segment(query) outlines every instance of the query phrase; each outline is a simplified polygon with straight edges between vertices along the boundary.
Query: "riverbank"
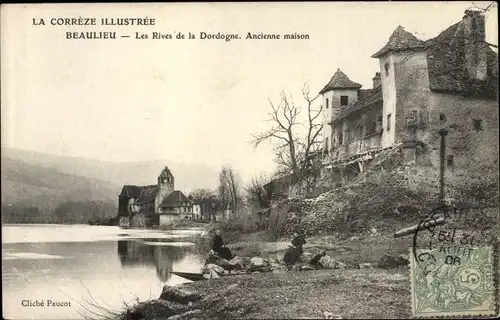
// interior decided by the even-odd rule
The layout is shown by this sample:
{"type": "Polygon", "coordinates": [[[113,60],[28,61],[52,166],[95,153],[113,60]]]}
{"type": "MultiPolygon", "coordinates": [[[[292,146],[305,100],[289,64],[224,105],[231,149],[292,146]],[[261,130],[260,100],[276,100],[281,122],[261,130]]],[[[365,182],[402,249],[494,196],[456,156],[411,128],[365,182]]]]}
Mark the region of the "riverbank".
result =
{"type": "MultiPolygon", "coordinates": [[[[177,287],[183,292],[191,292],[193,298],[190,304],[185,300],[186,304],[176,303],[163,294],[156,300],[138,304],[121,315],[121,319],[146,319],[151,316],[179,319],[240,318],[244,319],[257,318],[325,318],[325,311],[329,316],[337,315],[343,318],[404,318],[410,316],[410,286],[407,267],[403,266],[390,269],[385,269],[378,267],[382,259],[387,254],[395,256],[407,253],[411,245],[411,239],[393,239],[392,236],[375,234],[342,239],[337,235],[332,234],[309,238],[304,248],[306,256],[325,250],[329,256],[343,264],[346,268],[309,271],[293,271],[278,273],[256,273],[231,276],[184,284],[177,287]]],[[[249,257],[256,256],[281,260],[290,240],[285,238],[276,241],[265,241],[266,233],[239,234],[239,241],[227,244],[235,255],[249,257]]]]}

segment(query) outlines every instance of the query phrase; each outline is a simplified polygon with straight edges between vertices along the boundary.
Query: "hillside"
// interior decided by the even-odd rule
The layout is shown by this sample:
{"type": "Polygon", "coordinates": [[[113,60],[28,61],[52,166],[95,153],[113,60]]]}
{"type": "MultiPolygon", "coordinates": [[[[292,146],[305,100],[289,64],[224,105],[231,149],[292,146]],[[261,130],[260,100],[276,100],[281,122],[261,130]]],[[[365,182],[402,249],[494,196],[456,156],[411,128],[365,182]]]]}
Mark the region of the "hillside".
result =
{"type": "Polygon", "coordinates": [[[174,175],[175,179],[175,188],[187,192],[196,188],[206,188],[215,189],[218,181],[218,174],[217,170],[201,164],[189,164],[168,160],[154,160],[138,162],[109,162],[83,158],[67,157],[11,148],[2,148],[2,159],[6,158],[23,162],[27,164],[54,169],[62,173],[106,181],[121,188],[125,184],[147,185],[156,183],[157,176],[164,166],[168,166],[174,175]]]}
{"type": "Polygon", "coordinates": [[[43,209],[55,209],[59,204],[69,201],[97,201],[111,204],[115,204],[117,195],[120,190],[119,186],[100,180],[87,178],[81,176],[62,173],[54,169],[32,164],[25,163],[21,161],[7,158],[2,155],[1,168],[1,177],[2,185],[1,190],[2,196],[1,200],[3,206],[33,206],[43,209]]]}

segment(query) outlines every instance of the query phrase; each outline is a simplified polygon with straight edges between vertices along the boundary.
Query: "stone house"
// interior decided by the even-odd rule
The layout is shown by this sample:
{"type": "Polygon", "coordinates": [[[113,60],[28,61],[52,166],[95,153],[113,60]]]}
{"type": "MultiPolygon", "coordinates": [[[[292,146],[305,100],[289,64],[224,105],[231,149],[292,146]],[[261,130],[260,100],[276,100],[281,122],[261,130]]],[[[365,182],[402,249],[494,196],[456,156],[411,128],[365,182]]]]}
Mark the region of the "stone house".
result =
{"type": "Polygon", "coordinates": [[[193,205],[191,201],[180,191],[173,191],[166,197],[163,200],[159,206],[160,220],[160,225],[169,224],[167,223],[178,218],[185,220],[193,220],[193,205]]]}
{"type": "Polygon", "coordinates": [[[485,41],[485,17],[481,11],[467,10],[463,18],[432,39],[425,41],[420,40],[400,26],[395,29],[388,41],[372,58],[378,59],[380,70],[373,78],[373,89],[364,89],[339,69],[320,92],[324,112],[323,119],[323,165],[322,176],[327,176],[330,187],[350,180],[364,170],[364,166],[384,150],[401,146],[415,176],[423,176],[436,181],[439,174],[440,154],[440,129],[446,129],[446,176],[454,182],[461,177],[464,183],[472,174],[484,175],[484,166],[494,165],[496,169],[489,171],[498,173],[498,56],[485,41]]]}
{"type": "Polygon", "coordinates": [[[118,213],[120,226],[131,226],[136,227],[160,225],[172,222],[187,217],[191,217],[192,211],[192,204],[181,191],[174,191],[174,177],[168,167],[164,167],[157,179],[157,184],[145,186],[125,185],[122,190],[119,196],[119,200],[118,213]]]}

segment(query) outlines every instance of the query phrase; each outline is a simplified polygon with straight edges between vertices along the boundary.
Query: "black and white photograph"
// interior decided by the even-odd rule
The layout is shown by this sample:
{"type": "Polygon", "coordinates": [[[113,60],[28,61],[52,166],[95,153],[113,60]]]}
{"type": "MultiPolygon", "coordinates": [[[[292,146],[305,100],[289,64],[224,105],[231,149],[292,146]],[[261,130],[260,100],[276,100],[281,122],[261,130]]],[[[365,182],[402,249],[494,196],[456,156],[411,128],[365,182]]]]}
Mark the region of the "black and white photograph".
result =
{"type": "Polygon", "coordinates": [[[204,319],[480,319],[500,317],[499,140],[498,1],[382,1],[314,2],[3,3],[0,8],[2,293],[3,319],[173,320],[204,319]]]}

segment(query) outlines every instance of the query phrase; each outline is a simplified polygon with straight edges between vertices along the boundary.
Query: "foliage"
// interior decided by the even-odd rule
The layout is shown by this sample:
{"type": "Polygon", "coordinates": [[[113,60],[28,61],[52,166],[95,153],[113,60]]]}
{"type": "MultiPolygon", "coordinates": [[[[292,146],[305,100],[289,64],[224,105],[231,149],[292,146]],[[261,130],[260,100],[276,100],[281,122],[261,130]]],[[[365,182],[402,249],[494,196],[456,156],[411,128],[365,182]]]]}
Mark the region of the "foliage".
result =
{"type": "Polygon", "coordinates": [[[199,188],[194,190],[189,194],[189,198],[194,201],[199,201],[203,199],[210,198],[215,195],[215,192],[212,190],[204,188],[199,188]]]}
{"type": "Polygon", "coordinates": [[[270,179],[264,176],[265,175],[261,175],[253,178],[250,184],[246,187],[247,197],[249,201],[258,205],[255,209],[270,208],[271,196],[268,192],[263,186],[270,182],[270,179]]]}
{"type": "Polygon", "coordinates": [[[49,210],[42,210],[37,207],[16,205],[8,206],[2,206],[2,223],[60,223],[67,224],[82,223],[86,224],[90,221],[105,221],[112,217],[116,216],[117,208],[112,204],[101,201],[67,201],[58,205],[53,211],[49,210]]]}
{"type": "Polygon", "coordinates": [[[236,175],[234,171],[231,167],[226,165],[222,169],[219,175],[219,179],[218,196],[222,206],[221,210],[222,209],[231,209],[233,214],[237,213],[243,205],[242,197],[241,192],[241,185],[240,178],[236,175]]]}

